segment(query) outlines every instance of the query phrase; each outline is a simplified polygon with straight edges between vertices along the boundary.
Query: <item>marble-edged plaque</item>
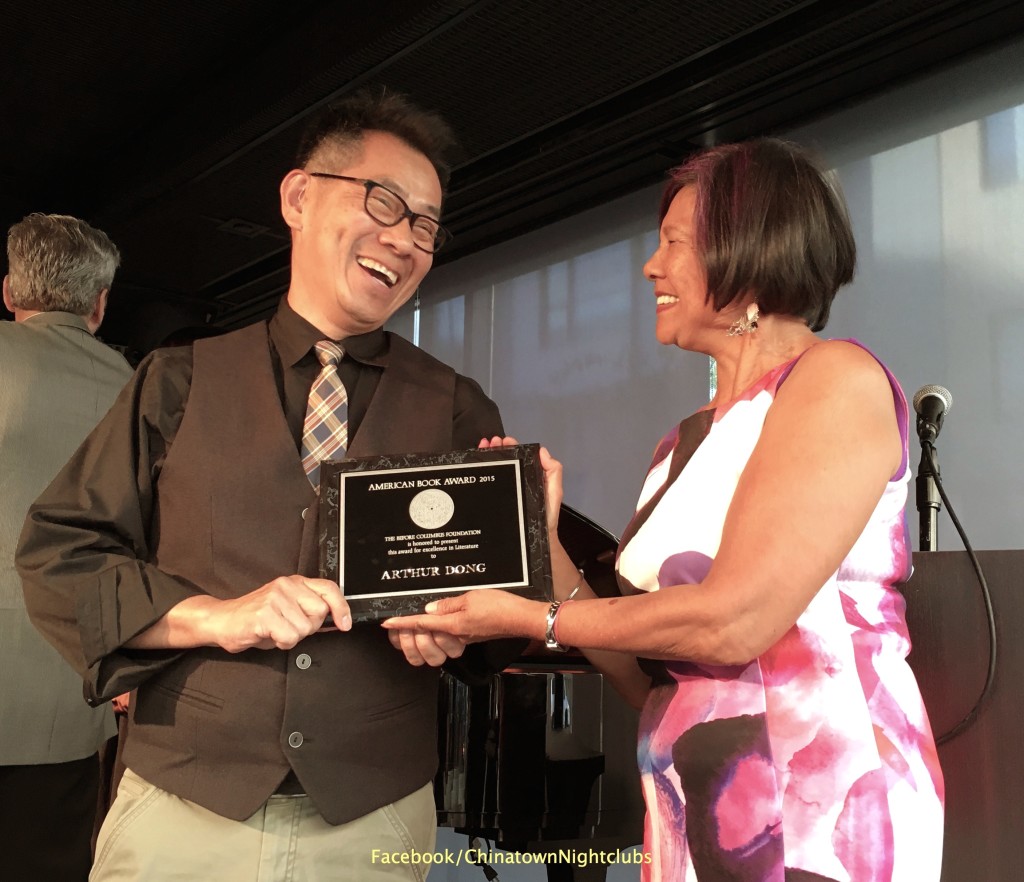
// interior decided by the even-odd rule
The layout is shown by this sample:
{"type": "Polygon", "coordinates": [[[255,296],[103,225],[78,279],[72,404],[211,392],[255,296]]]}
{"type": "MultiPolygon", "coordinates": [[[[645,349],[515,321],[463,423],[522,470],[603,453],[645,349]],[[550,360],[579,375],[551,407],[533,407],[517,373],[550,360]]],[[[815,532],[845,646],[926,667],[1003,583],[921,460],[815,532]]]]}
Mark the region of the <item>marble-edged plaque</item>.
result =
{"type": "Polygon", "coordinates": [[[438,454],[398,454],[323,462],[321,469],[320,504],[320,576],[337,581],[350,607],[354,622],[374,621],[393,616],[422,612],[428,601],[483,588],[503,589],[538,600],[551,597],[551,571],[544,503],[543,475],[536,443],[508,447],[464,450],[438,454]]]}

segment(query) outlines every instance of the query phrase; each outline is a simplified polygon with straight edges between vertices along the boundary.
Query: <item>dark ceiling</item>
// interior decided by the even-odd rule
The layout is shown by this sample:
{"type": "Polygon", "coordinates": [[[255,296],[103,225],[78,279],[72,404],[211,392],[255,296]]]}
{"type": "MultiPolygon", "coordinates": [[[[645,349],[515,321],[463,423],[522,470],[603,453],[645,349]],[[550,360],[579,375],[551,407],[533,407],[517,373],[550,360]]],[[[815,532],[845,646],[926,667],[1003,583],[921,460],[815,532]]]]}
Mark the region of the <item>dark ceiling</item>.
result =
{"type": "Polygon", "coordinates": [[[0,220],[5,228],[31,210],[77,214],[106,229],[124,254],[106,339],[144,349],[156,344],[174,326],[208,321],[227,328],[266,314],[287,286],[288,238],[278,210],[277,182],[289,168],[299,131],[311,111],[363,84],[384,84],[445,115],[460,136],[462,155],[454,172],[444,220],[456,237],[437,262],[449,261],[656,180],[694,146],[784,128],[1024,31],[1024,3],[1014,0],[646,0],[371,0],[361,3],[320,0],[180,0],[176,2],[49,0],[36,4],[5,4],[0,44],[0,120],[0,220]]]}

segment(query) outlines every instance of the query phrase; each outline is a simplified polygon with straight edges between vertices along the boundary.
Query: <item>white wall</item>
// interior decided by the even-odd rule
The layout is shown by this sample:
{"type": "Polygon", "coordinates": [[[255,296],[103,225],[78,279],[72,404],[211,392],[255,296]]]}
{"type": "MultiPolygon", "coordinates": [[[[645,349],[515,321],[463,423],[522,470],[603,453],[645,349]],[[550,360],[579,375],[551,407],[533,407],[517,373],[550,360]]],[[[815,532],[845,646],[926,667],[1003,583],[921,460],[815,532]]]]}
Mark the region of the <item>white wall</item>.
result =
{"type": "MultiPolygon", "coordinates": [[[[910,396],[923,384],[942,384],[955,400],[937,445],[946,488],[975,548],[1024,548],[1024,473],[1013,467],[1024,430],[1024,42],[1018,42],[803,127],[788,136],[817,150],[838,170],[848,198],[859,249],[859,273],[853,285],[838,294],[827,336],[859,338],[888,363],[910,396]]],[[[640,268],[656,242],[657,187],[622,199],[436,270],[423,285],[420,338],[425,348],[478,379],[501,406],[507,430],[523,440],[545,442],[566,465],[566,501],[618,535],[628,521],[650,454],[662,433],[708,398],[708,364],[704,357],[660,347],[653,338],[654,301],[640,268]]],[[[540,868],[503,868],[503,882],[545,879],[540,868]]],[[[945,514],[939,519],[939,548],[961,547],[945,514]]],[[[437,870],[431,880],[478,879],[478,872],[437,870]]],[[[609,880],[636,880],[639,871],[620,867],[609,872],[609,880]]],[[[411,336],[411,310],[395,318],[394,328],[411,336]]],[[[911,458],[916,463],[920,451],[913,436],[911,458]]],[[[444,830],[439,845],[457,842],[444,830]]],[[[916,544],[916,511],[910,514],[916,544]]]]}
{"type": "MultiPolygon", "coordinates": [[[[793,139],[816,148],[835,163],[847,194],[859,250],[858,276],[851,288],[840,292],[828,330],[830,336],[856,336],[875,350],[894,370],[909,397],[924,384],[941,384],[951,391],[954,403],[937,443],[944,484],[973,545],[978,548],[1024,548],[1024,475],[1013,467],[1024,422],[1024,137],[1024,44],[1019,43],[792,133],[793,139]]],[[[945,513],[939,516],[939,548],[952,550],[963,547],[945,513]]],[[[912,437],[912,456],[916,464],[921,450],[912,437]]],[[[916,511],[910,511],[916,548],[916,511]]]]}
{"type": "MultiPolygon", "coordinates": [[[[1008,468],[1024,424],[1024,95],[1024,44],[1018,43],[787,134],[821,153],[839,172],[849,202],[859,249],[858,278],[838,295],[827,336],[860,338],[891,366],[910,398],[919,386],[936,382],[950,389],[955,402],[937,445],[946,486],[976,548],[1024,547],[1024,475],[1008,468]]],[[[501,407],[507,430],[523,440],[544,442],[566,464],[566,501],[618,535],[628,521],[649,457],[661,434],[707,399],[707,359],[660,345],[653,338],[654,300],[640,267],[655,245],[658,189],[653,187],[440,268],[429,275],[422,288],[420,344],[482,383],[501,407]]],[[[960,547],[945,514],[940,519],[940,548],[960,547]]],[[[411,310],[404,311],[392,326],[411,336],[411,310]]],[[[912,438],[912,459],[920,452],[912,438]]]]}

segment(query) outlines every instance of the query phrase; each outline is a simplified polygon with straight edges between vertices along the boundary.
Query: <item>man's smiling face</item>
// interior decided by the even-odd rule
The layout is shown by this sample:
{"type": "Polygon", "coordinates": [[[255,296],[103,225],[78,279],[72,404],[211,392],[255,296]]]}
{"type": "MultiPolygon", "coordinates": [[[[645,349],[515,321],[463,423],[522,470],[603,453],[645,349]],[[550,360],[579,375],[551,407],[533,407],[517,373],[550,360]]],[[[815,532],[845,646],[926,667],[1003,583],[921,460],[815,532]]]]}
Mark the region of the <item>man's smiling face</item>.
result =
{"type": "Polygon", "coordinates": [[[308,171],[326,172],[376,181],[400,195],[414,212],[439,218],[442,193],[438,175],[426,156],[391,134],[366,130],[360,143],[344,151],[326,144],[308,161],[306,170],[291,171],[282,183],[282,212],[292,231],[292,276],[287,300],[294,310],[335,340],[378,328],[413,295],[432,264],[434,256],[415,247],[407,218],[392,227],[381,226],[364,211],[365,187],[355,182],[309,176],[308,171]]]}

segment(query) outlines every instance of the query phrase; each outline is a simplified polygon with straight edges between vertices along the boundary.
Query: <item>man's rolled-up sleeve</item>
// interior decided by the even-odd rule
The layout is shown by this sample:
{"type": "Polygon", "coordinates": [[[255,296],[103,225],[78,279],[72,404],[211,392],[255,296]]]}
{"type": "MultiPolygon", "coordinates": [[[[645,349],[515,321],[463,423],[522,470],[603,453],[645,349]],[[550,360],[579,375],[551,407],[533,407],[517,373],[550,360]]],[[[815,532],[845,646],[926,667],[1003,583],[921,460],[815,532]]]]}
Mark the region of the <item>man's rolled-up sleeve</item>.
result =
{"type": "Polygon", "coordinates": [[[133,688],[181,655],[179,651],[135,651],[124,648],[125,643],[161,618],[180,601],[202,592],[197,586],[163,572],[150,562],[153,513],[156,481],[183,414],[191,377],[191,351],[184,348],[158,351],[145,359],[109,412],[29,510],[17,549],[16,566],[22,578],[26,607],[35,626],[85,680],[85,697],[93,705],[133,688]]]}

